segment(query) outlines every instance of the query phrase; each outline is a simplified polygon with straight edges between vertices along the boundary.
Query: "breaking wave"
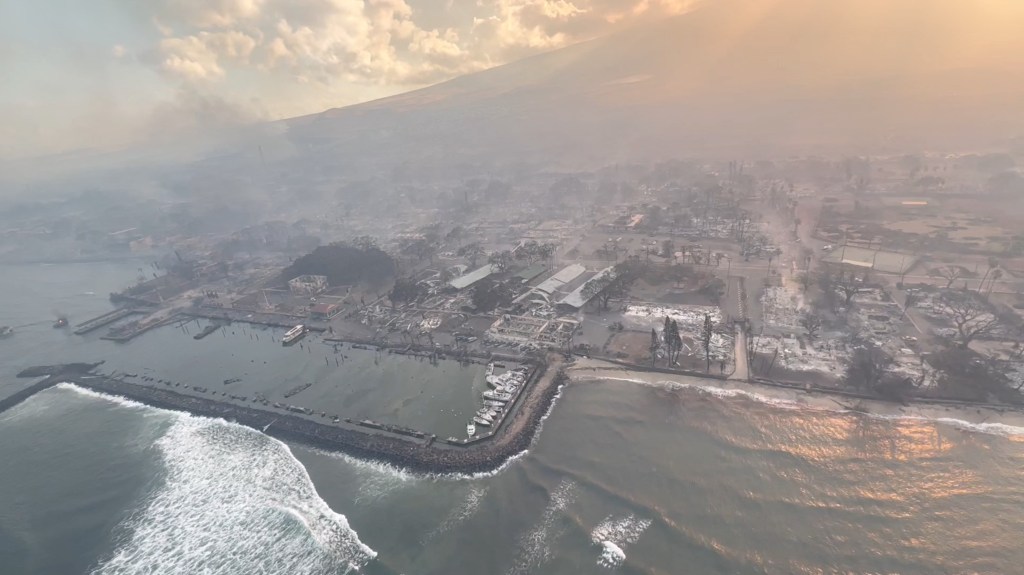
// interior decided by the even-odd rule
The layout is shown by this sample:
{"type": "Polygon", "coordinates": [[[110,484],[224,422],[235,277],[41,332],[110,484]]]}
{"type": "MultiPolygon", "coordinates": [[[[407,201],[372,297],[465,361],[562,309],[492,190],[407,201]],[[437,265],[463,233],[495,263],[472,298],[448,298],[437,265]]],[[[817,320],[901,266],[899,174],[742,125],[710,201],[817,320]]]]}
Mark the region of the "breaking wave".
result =
{"type": "Polygon", "coordinates": [[[620,566],[627,558],[623,548],[636,542],[643,533],[651,524],[650,519],[639,519],[632,515],[616,518],[610,515],[591,532],[591,541],[602,548],[597,562],[600,567],[613,568],[620,566]]]}
{"type": "Polygon", "coordinates": [[[145,404],[119,396],[100,393],[90,389],[69,383],[63,382],[57,384],[54,388],[66,391],[71,391],[83,396],[113,403],[126,408],[150,411],[155,414],[160,413],[177,413],[148,406],[145,404]]]}
{"type": "MultiPolygon", "coordinates": [[[[373,559],[377,554],[360,540],[343,515],[333,512],[317,493],[309,475],[285,444],[251,429],[224,421],[146,407],[151,412],[169,416],[169,427],[153,447],[158,450],[165,468],[159,485],[140,508],[119,527],[123,535],[118,547],[92,571],[93,575],[124,575],[145,573],[268,574],[275,573],[323,574],[355,571],[373,559]]],[[[76,392],[134,409],[143,405],[68,385],[76,392]]]]}
{"type": "Polygon", "coordinates": [[[537,524],[520,539],[519,547],[516,560],[509,571],[509,575],[522,575],[534,572],[551,558],[553,554],[551,544],[566,528],[557,524],[561,512],[568,508],[576,500],[577,490],[576,484],[569,480],[563,480],[551,495],[549,502],[537,524]]]}
{"type": "Polygon", "coordinates": [[[1024,436],[1024,427],[1016,426],[1000,423],[975,423],[954,418],[938,417],[933,418],[911,415],[893,415],[853,412],[865,415],[872,418],[893,421],[913,421],[929,423],[938,423],[950,426],[964,431],[1009,437],[1017,437],[1024,436]]]}
{"type": "Polygon", "coordinates": [[[373,505],[395,492],[413,484],[424,477],[385,462],[369,459],[360,459],[344,453],[315,449],[318,454],[325,457],[342,461],[353,469],[358,478],[358,487],[354,502],[361,505],[373,505]]]}
{"type": "Polygon", "coordinates": [[[784,409],[803,409],[810,407],[797,401],[772,397],[754,392],[737,389],[729,389],[715,386],[686,383],[668,380],[650,381],[635,378],[608,376],[583,376],[575,379],[582,381],[619,381],[626,382],[673,391],[684,390],[691,390],[724,399],[737,398],[743,398],[784,409]]]}
{"type": "MultiPolygon", "coordinates": [[[[895,422],[906,421],[943,424],[965,431],[1008,437],[1017,437],[1024,436],[1024,427],[1000,423],[976,423],[949,417],[931,417],[909,414],[881,414],[841,408],[808,405],[801,402],[768,396],[754,392],[736,389],[728,389],[710,385],[701,385],[665,380],[654,382],[635,378],[608,376],[588,376],[574,376],[575,381],[620,381],[671,390],[693,390],[724,399],[740,397],[777,408],[784,409],[833,412],[851,414],[895,422]]],[[[972,408],[969,404],[962,408],[972,408]]]]}

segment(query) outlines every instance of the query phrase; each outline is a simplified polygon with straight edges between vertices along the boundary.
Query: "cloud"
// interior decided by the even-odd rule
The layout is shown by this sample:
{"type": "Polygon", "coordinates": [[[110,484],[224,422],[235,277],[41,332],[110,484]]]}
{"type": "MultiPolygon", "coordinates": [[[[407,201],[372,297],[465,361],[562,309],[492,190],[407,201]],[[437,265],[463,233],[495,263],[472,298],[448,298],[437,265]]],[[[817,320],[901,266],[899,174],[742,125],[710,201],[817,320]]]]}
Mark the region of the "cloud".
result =
{"type": "Polygon", "coordinates": [[[250,66],[265,73],[285,72],[299,82],[333,85],[341,82],[401,86],[421,85],[493,66],[540,51],[553,49],[603,34],[617,24],[635,18],[677,13],[690,5],[690,0],[639,0],[628,6],[617,0],[480,0],[472,9],[472,18],[465,24],[427,28],[417,22],[423,14],[404,0],[163,0],[155,16],[165,37],[159,44],[160,70],[185,82],[208,82],[224,78],[232,68],[250,66]]]}
{"type": "MultiPolygon", "coordinates": [[[[315,112],[401,92],[606,34],[637,19],[656,18],[686,10],[689,0],[149,0],[112,0],[139,29],[103,38],[93,51],[64,51],[91,61],[90,67],[68,61],[55,64],[64,71],[45,76],[59,79],[66,88],[58,91],[42,83],[25,83],[17,90],[8,89],[0,130],[0,155],[48,149],[119,145],[157,133],[170,133],[315,112]],[[51,103],[61,116],[39,111],[52,94],[68,95],[51,103]],[[94,122],[102,126],[103,142],[95,133],[94,122]]],[[[0,66],[12,67],[25,47],[10,39],[0,39],[0,66]]],[[[122,26],[120,19],[98,28],[122,26]]]]}
{"type": "Polygon", "coordinates": [[[170,75],[191,82],[215,79],[226,75],[221,63],[226,61],[238,64],[248,64],[250,56],[258,43],[258,39],[238,31],[208,32],[204,31],[191,36],[162,38],[159,45],[160,59],[160,69],[170,75]]]}
{"type": "Polygon", "coordinates": [[[157,3],[157,16],[163,22],[169,22],[176,21],[199,28],[229,28],[237,25],[241,22],[257,18],[261,13],[263,0],[165,0],[157,3]]]}

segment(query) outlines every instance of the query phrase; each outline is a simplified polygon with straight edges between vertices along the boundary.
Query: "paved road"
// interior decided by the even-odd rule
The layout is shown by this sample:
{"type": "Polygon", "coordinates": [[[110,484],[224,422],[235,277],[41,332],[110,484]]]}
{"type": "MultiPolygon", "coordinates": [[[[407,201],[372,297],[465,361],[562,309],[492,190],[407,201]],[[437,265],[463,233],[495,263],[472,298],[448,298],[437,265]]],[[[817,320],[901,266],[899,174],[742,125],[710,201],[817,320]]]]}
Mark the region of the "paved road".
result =
{"type": "Polygon", "coordinates": [[[741,324],[737,324],[735,328],[735,370],[729,379],[745,381],[749,381],[749,364],[747,355],[745,330],[741,324]]]}

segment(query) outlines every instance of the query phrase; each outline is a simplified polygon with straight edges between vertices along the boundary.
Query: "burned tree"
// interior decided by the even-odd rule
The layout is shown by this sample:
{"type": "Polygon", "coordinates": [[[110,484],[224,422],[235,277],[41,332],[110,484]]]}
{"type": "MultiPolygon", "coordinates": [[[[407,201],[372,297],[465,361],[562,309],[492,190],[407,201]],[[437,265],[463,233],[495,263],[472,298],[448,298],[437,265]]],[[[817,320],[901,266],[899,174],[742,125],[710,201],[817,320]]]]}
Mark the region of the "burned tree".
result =
{"type": "Polygon", "coordinates": [[[822,325],[822,319],[820,315],[810,310],[805,310],[800,317],[800,325],[804,328],[807,333],[808,339],[815,340],[822,325]]]}
{"type": "Polygon", "coordinates": [[[931,270],[928,275],[940,277],[948,281],[944,289],[950,289],[954,283],[964,275],[964,268],[959,266],[951,265],[931,270]]]}
{"type": "Polygon", "coordinates": [[[947,291],[941,295],[939,301],[941,309],[954,325],[957,331],[958,346],[966,349],[974,339],[992,333],[1000,323],[999,317],[990,311],[987,305],[978,298],[974,292],[964,291],[947,291]]]}
{"type": "Polygon", "coordinates": [[[834,277],[833,284],[834,288],[843,294],[844,298],[844,307],[849,308],[853,299],[860,290],[863,282],[856,276],[855,270],[851,269],[845,272],[842,270],[834,277]]]}
{"type": "Polygon", "coordinates": [[[894,361],[892,357],[873,344],[868,343],[855,349],[844,378],[846,384],[859,389],[872,390],[876,388],[889,373],[894,361]]]}

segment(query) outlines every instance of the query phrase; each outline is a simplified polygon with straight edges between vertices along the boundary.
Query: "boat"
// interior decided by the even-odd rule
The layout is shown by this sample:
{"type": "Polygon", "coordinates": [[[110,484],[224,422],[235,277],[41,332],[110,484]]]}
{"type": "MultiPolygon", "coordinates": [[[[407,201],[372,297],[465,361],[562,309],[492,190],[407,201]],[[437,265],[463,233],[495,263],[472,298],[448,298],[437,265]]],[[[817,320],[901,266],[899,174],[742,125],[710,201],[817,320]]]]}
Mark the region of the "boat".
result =
{"type": "Polygon", "coordinates": [[[483,405],[490,407],[500,407],[504,406],[506,402],[498,400],[484,400],[483,405]]]}
{"type": "Polygon", "coordinates": [[[14,331],[10,326],[2,326],[0,329],[0,338],[5,338],[13,335],[14,331]]]}
{"type": "Polygon", "coordinates": [[[474,436],[476,432],[476,428],[474,423],[472,422],[471,422],[467,424],[467,433],[469,437],[473,437],[474,436]]]}
{"type": "Polygon", "coordinates": [[[483,397],[487,399],[507,401],[510,401],[512,398],[511,394],[494,391],[487,390],[483,393],[483,397]]]}
{"type": "Polygon", "coordinates": [[[282,344],[287,345],[291,344],[305,336],[306,330],[305,326],[300,324],[287,331],[282,338],[282,344]]]}
{"type": "Polygon", "coordinates": [[[496,365],[492,362],[487,365],[485,376],[492,376],[494,371],[495,366],[496,365]]]}
{"type": "Polygon", "coordinates": [[[54,322],[52,327],[56,329],[68,327],[69,323],[66,317],[61,316],[54,322]]]}
{"type": "Polygon", "coordinates": [[[485,426],[489,427],[491,424],[491,422],[484,419],[478,416],[479,417],[474,417],[473,422],[478,425],[485,426]]]}

